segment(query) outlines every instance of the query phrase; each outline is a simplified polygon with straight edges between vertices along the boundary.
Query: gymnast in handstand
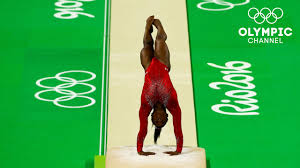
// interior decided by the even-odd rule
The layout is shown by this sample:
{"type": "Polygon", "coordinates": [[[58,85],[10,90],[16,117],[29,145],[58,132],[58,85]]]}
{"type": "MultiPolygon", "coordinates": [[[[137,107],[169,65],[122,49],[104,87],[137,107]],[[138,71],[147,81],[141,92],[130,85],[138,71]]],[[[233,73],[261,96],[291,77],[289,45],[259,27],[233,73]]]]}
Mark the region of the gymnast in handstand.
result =
{"type": "Polygon", "coordinates": [[[168,114],[166,113],[166,109],[171,113],[173,117],[173,121],[174,131],[176,139],[177,145],[176,151],[169,151],[164,153],[171,155],[177,155],[181,153],[183,144],[183,137],[181,125],[181,110],[177,98],[177,94],[173,86],[169,76],[169,72],[171,67],[170,62],[170,56],[167,44],[166,43],[167,36],[161,23],[159,19],[154,19],[154,16],[151,16],[147,19],[143,41],[144,46],[140,53],[140,57],[141,63],[145,71],[145,79],[142,93],[141,98],[141,104],[139,112],[140,128],[137,138],[137,150],[138,154],[143,155],[153,155],[156,153],[150,152],[143,152],[143,144],[145,137],[147,133],[148,117],[153,108],[152,118],[152,122],[155,126],[154,140],[155,144],[159,136],[162,128],[167,122],[168,118],[168,114]],[[157,29],[157,35],[155,41],[155,48],[153,47],[154,43],[151,33],[153,32],[153,24],[157,29]]]}

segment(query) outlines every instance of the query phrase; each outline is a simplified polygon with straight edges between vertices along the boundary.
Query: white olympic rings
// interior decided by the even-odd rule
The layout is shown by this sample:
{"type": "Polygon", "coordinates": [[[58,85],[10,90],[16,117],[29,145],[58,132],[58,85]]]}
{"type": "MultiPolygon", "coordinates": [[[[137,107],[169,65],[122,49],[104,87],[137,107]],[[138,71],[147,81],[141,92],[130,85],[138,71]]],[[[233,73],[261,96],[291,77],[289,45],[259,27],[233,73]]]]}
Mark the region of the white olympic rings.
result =
{"type": "Polygon", "coordinates": [[[229,2],[228,2],[221,0],[206,0],[205,2],[201,2],[197,4],[197,7],[200,9],[210,11],[224,11],[229,10],[235,7],[235,6],[239,6],[248,4],[251,1],[249,0],[245,0],[244,2],[240,3],[234,3],[236,4],[229,2]],[[202,7],[207,4],[217,4],[215,5],[225,6],[225,8],[208,8],[202,7]]]}
{"type": "Polygon", "coordinates": [[[67,108],[82,108],[91,106],[96,103],[95,99],[83,95],[88,94],[94,92],[96,89],[96,87],[90,84],[83,82],[87,82],[92,80],[96,78],[96,74],[95,74],[91,72],[79,70],[72,70],[68,71],[61,72],[52,77],[48,77],[42,78],[36,81],[36,85],[43,88],[46,88],[46,90],[38,91],[35,95],[36,98],[43,101],[53,102],[56,106],[67,108]],[[77,98],[84,98],[89,100],[90,102],[89,104],[78,106],[69,106],[58,103],[71,100],[77,98]],[[85,73],[90,75],[91,77],[87,79],[81,80],[77,80],[70,77],[64,77],[60,75],[67,74],[68,73],[85,73]],[[63,96],[53,99],[53,100],[40,97],[41,94],[47,92],[54,92],[53,91],[67,96],[63,96]],[[90,87],[90,90],[85,92],[77,93],[71,90],[67,90],[66,88],[70,88],[76,85],[82,85],[90,87]],[[55,79],[66,83],[61,84],[56,86],[47,86],[40,83],[43,81],[48,80],[51,79],[55,79]]]}
{"type": "Polygon", "coordinates": [[[261,24],[265,22],[266,20],[269,24],[273,24],[277,22],[277,20],[283,17],[283,13],[284,14],[282,9],[278,7],[275,8],[271,11],[269,8],[265,7],[260,10],[257,10],[259,9],[253,7],[248,10],[248,14],[249,18],[253,19],[257,24],[261,24]],[[280,16],[277,16],[277,14],[273,12],[277,11],[275,10],[279,10],[281,14],[280,16]],[[257,11],[256,12],[253,16],[249,13],[253,10],[257,11]],[[270,21],[269,18],[271,18],[271,16],[275,19],[274,21],[270,21]],[[260,17],[264,20],[260,21],[257,21],[257,17],[258,19],[260,17]],[[266,15],[262,12],[267,11],[268,13],[266,15]]]}

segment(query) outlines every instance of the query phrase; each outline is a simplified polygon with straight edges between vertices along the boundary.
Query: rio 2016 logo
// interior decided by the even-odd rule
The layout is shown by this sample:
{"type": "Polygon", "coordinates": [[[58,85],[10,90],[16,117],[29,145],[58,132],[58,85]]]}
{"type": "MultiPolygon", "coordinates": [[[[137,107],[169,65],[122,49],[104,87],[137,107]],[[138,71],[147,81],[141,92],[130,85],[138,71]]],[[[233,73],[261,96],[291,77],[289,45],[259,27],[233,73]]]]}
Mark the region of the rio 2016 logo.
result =
{"type": "Polygon", "coordinates": [[[86,16],[92,18],[96,17],[95,16],[84,12],[83,13],[84,9],[80,7],[84,6],[82,2],[90,2],[95,0],[59,0],[59,1],[55,3],[55,6],[59,8],[54,9],[59,12],[54,14],[54,17],[61,19],[74,19],[78,17],[80,15],[86,16]]]}
{"type": "Polygon", "coordinates": [[[201,2],[197,4],[197,7],[200,9],[208,11],[224,11],[229,10],[235,7],[236,6],[240,6],[248,4],[251,1],[249,0],[244,0],[243,2],[237,3],[228,2],[223,0],[206,0],[203,2],[201,2]],[[222,8],[209,8],[207,7],[211,4],[212,4],[220,6],[222,8]]]}
{"type": "Polygon", "coordinates": [[[223,89],[220,87],[228,86],[236,88],[235,90],[225,91],[225,95],[231,99],[225,99],[221,100],[222,104],[216,104],[211,107],[212,110],[218,113],[228,115],[260,115],[255,111],[259,109],[259,106],[255,104],[259,101],[253,97],[258,94],[253,90],[256,86],[251,82],[255,79],[250,74],[253,72],[247,69],[251,67],[251,63],[240,61],[229,61],[223,66],[217,65],[213,63],[208,63],[209,66],[217,68],[222,69],[221,73],[225,75],[222,82],[213,82],[209,84],[210,88],[218,90],[223,89]],[[229,100],[234,98],[234,101],[229,100]],[[231,108],[232,110],[227,110],[231,108]]]}

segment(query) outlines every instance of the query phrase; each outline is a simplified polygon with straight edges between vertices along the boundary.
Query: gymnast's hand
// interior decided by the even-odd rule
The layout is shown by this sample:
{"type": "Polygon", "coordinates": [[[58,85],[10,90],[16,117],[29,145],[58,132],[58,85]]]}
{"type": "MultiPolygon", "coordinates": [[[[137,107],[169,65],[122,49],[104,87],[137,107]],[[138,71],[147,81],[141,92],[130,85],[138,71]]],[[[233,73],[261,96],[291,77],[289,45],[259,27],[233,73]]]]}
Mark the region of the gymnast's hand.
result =
{"type": "Polygon", "coordinates": [[[169,156],[179,155],[180,153],[181,152],[173,151],[168,151],[163,153],[167,154],[171,155],[169,156]]]}
{"type": "Polygon", "coordinates": [[[155,155],[155,153],[153,152],[144,152],[142,151],[137,153],[140,155],[147,156],[151,155],[155,155]]]}

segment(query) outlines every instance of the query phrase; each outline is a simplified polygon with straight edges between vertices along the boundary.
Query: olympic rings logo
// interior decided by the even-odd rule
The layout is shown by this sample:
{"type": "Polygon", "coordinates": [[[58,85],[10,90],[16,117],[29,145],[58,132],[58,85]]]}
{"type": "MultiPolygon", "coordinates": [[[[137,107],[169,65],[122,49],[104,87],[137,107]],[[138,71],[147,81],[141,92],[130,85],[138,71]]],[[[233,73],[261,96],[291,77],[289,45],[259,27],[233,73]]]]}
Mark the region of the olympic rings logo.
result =
{"type": "Polygon", "coordinates": [[[38,92],[33,96],[38,99],[42,101],[54,102],[53,103],[54,105],[65,108],[82,108],[92,106],[96,101],[92,98],[84,95],[94,92],[96,89],[96,87],[90,84],[86,83],[84,83],[92,80],[96,78],[95,74],[91,72],[79,70],[70,70],[72,71],[67,71],[61,72],[57,74],[53,77],[48,77],[42,78],[36,81],[36,85],[42,88],[44,88],[47,90],[43,90],[38,92]],[[74,99],[76,98],[81,98],[88,99],[89,103],[85,105],[75,106],[69,106],[61,104],[60,102],[64,102],[69,101],[74,99]],[[83,73],[87,74],[92,77],[87,79],[79,80],[69,77],[67,77],[61,76],[68,73],[83,73]],[[71,90],[67,90],[67,88],[70,88],[76,85],[77,85],[87,86],[91,89],[85,92],[77,93],[71,90]],[[41,95],[47,92],[56,92],[60,94],[65,95],[54,99],[50,99],[42,98],[41,95]],[[62,84],[60,84],[56,86],[49,86],[42,84],[42,82],[48,80],[52,80],[50,79],[55,79],[61,82],[65,82],[62,84]]]}
{"type": "Polygon", "coordinates": [[[277,20],[282,18],[284,13],[282,9],[277,7],[272,10],[272,11],[268,8],[265,7],[260,10],[257,10],[259,9],[253,7],[248,10],[248,14],[249,18],[253,19],[257,24],[261,24],[265,22],[266,20],[269,24],[273,24],[277,22],[277,20]],[[253,15],[250,14],[251,11],[255,10],[255,14],[253,15]],[[279,11],[280,13],[280,15],[279,16],[274,12],[279,11]],[[262,20],[263,21],[259,21],[256,19],[261,18],[262,20]],[[275,21],[270,21],[270,18],[273,18],[274,20],[275,21]]]}
{"type": "Polygon", "coordinates": [[[249,0],[245,0],[244,2],[238,3],[234,3],[228,2],[221,0],[206,0],[205,2],[201,2],[197,4],[197,7],[200,9],[210,11],[224,11],[229,10],[235,7],[235,6],[239,6],[248,4],[251,1],[249,0]],[[203,6],[208,4],[215,4],[221,6],[226,6],[223,8],[207,8],[203,6]]]}

